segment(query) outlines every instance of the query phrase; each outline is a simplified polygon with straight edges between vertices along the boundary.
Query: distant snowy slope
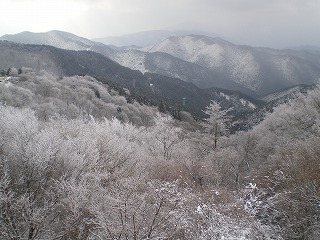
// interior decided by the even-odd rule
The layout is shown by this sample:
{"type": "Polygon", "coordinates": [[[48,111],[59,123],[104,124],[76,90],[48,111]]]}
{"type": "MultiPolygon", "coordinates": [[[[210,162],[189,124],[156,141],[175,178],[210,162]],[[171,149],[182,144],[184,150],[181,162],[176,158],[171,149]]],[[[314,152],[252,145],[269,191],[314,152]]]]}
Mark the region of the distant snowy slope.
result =
{"type": "Polygon", "coordinates": [[[150,46],[141,49],[147,52],[164,52],[187,61],[195,63],[201,65],[213,67],[217,67],[221,66],[222,62],[222,56],[225,50],[224,47],[227,45],[231,44],[221,39],[217,38],[211,38],[204,36],[191,35],[187,36],[172,36],[162,41],[150,46]]]}
{"type": "Polygon", "coordinates": [[[232,80],[243,85],[253,90],[258,90],[260,86],[259,77],[259,65],[255,60],[251,52],[245,49],[240,49],[235,45],[219,38],[213,38],[205,36],[193,35],[188,36],[178,37],[170,37],[161,42],[145,48],[143,50],[147,52],[164,52],[186,61],[194,63],[206,68],[217,71],[221,70],[226,71],[229,73],[232,80]]]}
{"type": "Polygon", "coordinates": [[[220,38],[214,38],[206,36],[196,35],[178,36],[170,37],[162,41],[142,49],[144,51],[148,53],[167,53],[184,61],[196,64],[213,72],[217,73],[238,84],[259,94],[265,94],[287,87],[303,83],[307,84],[311,84],[317,81],[320,75],[320,54],[303,51],[285,50],[280,50],[264,48],[257,48],[246,46],[241,46],[233,44],[220,38]]]}
{"type": "Polygon", "coordinates": [[[145,73],[147,71],[145,66],[145,62],[146,54],[147,53],[133,49],[130,49],[126,50],[122,50],[114,51],[113,54],[109,55],[110,58],[115,61],[119,63],[120,65],[125,66],[134,70],[138,70],[143,73],[145,73]]]}
{"type": "MultiPolygon", "coordinates": [[[[200,35],[171,36],[147,47],[142,48],[134,47],[118,47],[92,41],[69,33],[58,31],[51,31],[46,33],[35,33],[25,32],[14,35],[4,35],[0,39],[22,43],[49,45],[63,49],[93,51],[101,54],[126,67],[145,73],[149,72],[180,79],[193,83],[202,88],[216,87],[241,91],[252,96],[262,96],[289,87],[300,84],[312,84],[318,82],[320,77],[320,52],[316,51],[288,50],[282,50],[236,45],[220,38],[200,35]]],[[[163,36],[169,32],[152,32],[140,33],[146,36],[154,34],[163,36]]]]}
{"type": "Polygon", "coordinates": [[[217,34],[198,31],[189,31],[179,30],[175,31],[163,30],[153,30],[149,31],[146,31],[128,34],[127,34],[120,36],[114,36],[102,38],[97,38],[92,40],[99,42],[109,45],[109,44],[114,45],[119,47],[135,45],[136,46],[145,47],[163,40],[171,36],[184,36],[192,34],[200,34],[217,37],[218,36],[217,34]]]}
{"type": "Polygon", "coordinates": [[[72,50],[76,50],[93,51],[101,53],[104,55],[108,54],[113,51],[111,48],[101,43],[95,42],[85,38],[75,35],[71,33],[60,31],[55,30],[47,32],[41,33],[24,32],[13,35],[5,35],[0,38],[0,40],[6,40],[19,43],[28,44],[32,44],[47,45],[52,46],[63,49],[72,50]]]}
{"type": "Polygon", "coordinates": [[[85,50],[89,49],[95,43],[85,38],[82,38],[70,33],[55,30],[49,32],[41,33],[23,32],[13,35],[5,35],[0,38],[2,40],[6,40],[20,43],[29,44],[38,44],[49,45],[60,48],[71,50],[85,50]]]}

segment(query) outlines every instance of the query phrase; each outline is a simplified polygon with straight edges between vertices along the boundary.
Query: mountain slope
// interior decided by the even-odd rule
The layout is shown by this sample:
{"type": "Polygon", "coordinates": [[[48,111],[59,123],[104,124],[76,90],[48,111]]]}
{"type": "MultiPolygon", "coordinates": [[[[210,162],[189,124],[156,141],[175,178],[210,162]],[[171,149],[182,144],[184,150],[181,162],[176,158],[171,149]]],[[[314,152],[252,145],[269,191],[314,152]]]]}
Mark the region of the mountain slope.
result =
{"type": "Polygon", "coordinates": [[[108,57],[122,65],[132,69],[137,70],[143,73],[149,72],[150,73],[154,73],[174,78],[178,78],[188,82],[192,83],[201,88],[206,88],[215,87],[233,90],[240,91],[252,96],[256,96],[255,92],[240,84],[235,82],[229,78],[228,74],[223,71],[212,70],[194,63],[183,60],[179,58],[163,52],[145,52],[135,49],[125,49],[121,50],[115,50],[110,54],[106,54],[108,57]]]}
{"type": "Polygon", "coordinates": [[[246,130],[250,129],[255,126],[262,122],[268,115],[273,112],[275,108],[281,106],[279,105],[287,104],[291,101],[296,99],[302,95],[306,95],[310,91],[315,89],[318,85],[305,85],[302,84],[283,89],[280,90],[271,94],[266,95],[258,99],[266,103],[259,105],[262,107],[257,108],[253,111],[246,114],[240,119],[239,129],[246,130]]]}
{"type": "Polygon", "coordinates": [[[259,99],[267,103],[276,103],[275,106],[278,105],[283,104],[281,103],[287,102],[291,99],[295,99],[297,96],[298,95],[302,93],[305,93],[310,90],[314,89],[316,85],[304,85],[300,84],[289,88],[283,89],[280,90],[271,94],[266,95],[260,98],[259,99]]]}
{"type": "Polygon", "coordinates": [[[199,35],[177,36],[170,37],[157,43],[143,49],[131,48],[118,48],[114,46],[109,46],[82,38],[72,34],[56,31],[52,31],[47,33],[35,34],[26,32],[15,35],[6,35],[1,38],[10,39],[14,41],[45,44],[65,49],[93,51],[100,53],[124,66],[128,67],[134,70],[138,70],[143,73],[149,72],[163,75],[173,78],[179,78],[187,82],[191,82],[201,88],[216,87],[234,90],[238,90],[252,96],[262,96],[279,90],[283,88],[289,87],[300,84],[312,84],[318,82],[320,74],[320,52],[316,51],[281,50],[236,45],[222,39],[199,35]]]}
{"type": "Polygon", "coordinates": [[[145,47],[163,40],[171,36],[183,36],[195,33],[199,34],[203,34],[216,37],[217,35],[218,34],[199,32],[201,31],[185,31],[181,30],[179,31],[157,30],[153,30],[149,31],[146,31],[128,34],[127,34],[120,36],[109,37],[93,39],[93,41],[95,41],[103,43],[109,45],[109,44],[114,45],[119,47],[126,46],[132,46],[132,45],[136,46],[145,47]]]}
{"type": "Polygon", "coordinates": [[[47,45],[63,49],[72,50],[79,51],[77,50],[88,51],[92,51],[100,53],[106,56],[110,56],[115,50],[101,43],[95,42],[82,37],[80,37],[71,33],[55,30],[47,32],[42,33],[22,32],[17,34],[11,35],[5,35],[0,38],[0,40],[5,40],[18,43],[26,44],[47,45]]]}
{"type": "MultiPolygon", "coordinates": [[[[20,44],[4,41],[0,41],[0,69],[7,69],[11,67],[20,68],[27,67],[39,70],[43,69],[59,76],[86,75],[90,75],[95,77],[100,81],[111,85],[115,85],[120,92],[124,92],[123,87],[129,89],[130,93],[127,97],[128,101],[137,100],[142,103],[158,106],[163,102],[168,105],[167,110],[173,113],[183,108],[182,103],[183,98],[187,98],[186,109],[198,117],[203,117],[203,110],[209,104],[212,99],[223,101],[225,106],[234,106],[234,102],[220,96],[220,92],[225,90],[207,89],[209,90],[201,89],[191,83],[187,83],[181,80],[158,75],[150,73],[146,74],[124,67],[100,54],[90,51],[78,51],[66,50],[44,45],[28,45],[20,44]]],[[[241,107],[237,107],[237,113],[245,111],[251,111],[250,104],[256,105],[260,102],[255,102],[249,97],[241,96],[239,100],[241,107]]],[[[237,92],[227,93],[238,97],[237,92]]]]}
{"type": "Polygon", "coordinates": [[[311,84],[318,80],[318,76],[320,76],[320,54],[301,51],[283,50],[279,50],[235,45],[219,38],[213,38],[205,36],[191,35],[180,37],[170,37],[158,43],[142,49],[147,52],[163,52],[174,56],[188,62],[194,63],[215,72],[226,73],[229,79],[259,94],[264,94],[272,92],[282,88],[302,83],[311,84]]]}
{"type": "Polygon", "coordinates": [[[147,86],[146,79],[140,71],[134,71],[121,65],[98,53],[90,51],[79,51],[67,50],[45,45],[38,45],[20,44],[4,41],[0,41],[0,68],[7,69],[11,67],[19,68],[26,67],[35,69],[39,71],[43,69],[58,76],[85,75],[98,76],[102,76],[106,79],[111,79],[119,83],[128,84],[132,84],[133,80],[137,81],[135,86],[143,88],[147,86]]]}
{"type": "Polygon", "coordinates": [[[95,43],[87,39],[79,37],[73,34],[66,32],[54,30],[49,32],[41,33],[23,32],[13,35],[5,35],[0,38],[2,40],[6,40],[20,43],[29,44],[50,45],[59,48],[67,49],[72,50],[85,50],[90,49],[91,46],[95,44],[95,43]]]}
{"type": "MultiPolygon", "coordinates": [[[[115,47],[107,46],[101,43],[94,42],[84,38],[79,37],[73,34],[59,31],[52,31],[45,33],[36,33],[24,32],[14,35],[6,35],[0,38],[3,39],[21,43],[49,45],[59,48],[73,50],[88,50],[100,53],[124,66],[134,70],[138,70],[143,73],[148,72],[159,74],[174,78],[179,78],[187,82],[193,83],[202,88],[216,87],[234,90],[239,90],[250,95],[254,95],[254,92],[243,86],[229,79],[228,75],[221,71],[212,71],[202,66],[178,58],[169,54],[154,52],[150,53],[136,49],[119,48],[115,47]]],[[[155,33],[161,35],[161,36],[171,34],[185,34],[186,32],[155,31],[155,33]]],[[[154,32],[140,33],[143,34],[149,34],[154,32]]]]}

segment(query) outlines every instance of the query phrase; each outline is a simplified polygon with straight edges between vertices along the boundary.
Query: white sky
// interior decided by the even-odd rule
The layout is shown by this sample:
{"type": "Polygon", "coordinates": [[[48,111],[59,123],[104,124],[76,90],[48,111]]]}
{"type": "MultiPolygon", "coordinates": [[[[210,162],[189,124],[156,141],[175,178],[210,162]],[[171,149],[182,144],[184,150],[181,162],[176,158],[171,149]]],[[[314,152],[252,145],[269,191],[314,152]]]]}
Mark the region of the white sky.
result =
{"type": "Polygon", "coordinates": [[[70,32],[90,39],[93,38],[111,36],[149,30],[198,30],[216,33],[238,43],[259,46],[282,47],[305,45],[311,45],[320,46],[320,0],[0,0],[0,36],[7,34],[12,34],[24,31],[39,32],[44,32],[52,30],[60,30],[70,32]]]}

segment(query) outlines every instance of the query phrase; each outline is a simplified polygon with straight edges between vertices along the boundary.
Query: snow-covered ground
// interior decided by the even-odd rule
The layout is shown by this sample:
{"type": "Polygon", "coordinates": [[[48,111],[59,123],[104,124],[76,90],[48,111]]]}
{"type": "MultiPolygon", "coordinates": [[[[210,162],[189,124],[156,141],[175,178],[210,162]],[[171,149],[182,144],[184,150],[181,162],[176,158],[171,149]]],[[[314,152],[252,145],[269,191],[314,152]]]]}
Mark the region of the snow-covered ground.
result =
{"type": "Polygon", "coordinates": [[[111,56],[109,57],[113,60],[119,63],[119,64],[132,69],[134,70],[138,70],[143,73],[147,72],[146,71],[145,64],[145,53],[137,50],[131,49],[132,50],[127,50],[119,51],[111,56]]]}

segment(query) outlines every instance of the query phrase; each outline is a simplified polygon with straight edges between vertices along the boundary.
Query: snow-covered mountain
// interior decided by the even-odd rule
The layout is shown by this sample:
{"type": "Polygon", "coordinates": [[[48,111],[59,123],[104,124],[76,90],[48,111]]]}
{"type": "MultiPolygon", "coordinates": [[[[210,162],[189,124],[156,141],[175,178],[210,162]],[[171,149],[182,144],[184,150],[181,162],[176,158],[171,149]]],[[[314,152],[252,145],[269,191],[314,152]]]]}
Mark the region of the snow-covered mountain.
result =
{"type": "Polygon", "coordinates": [[[0,38],[0,40],[6,40],[19,43],[28,44],[50,45],[56,47],[64,49],[73,50],[89,50],[92,46],[97,44],[85,38],[79,37],[71,33],[60,31],[54,30],[47,32],[41,33],[37,33],[27,32],[27,31],[12,35],[5,35],[0,38]]]}
{"type": "Polygon", "coordinates": [[[138,70],[143,73],[150,72],[181,79],[185,81],[193,83],[202,88],[216,87],[241,91],[247,94],[259,96],[271,93],[284,88],[300,84],[312,84],[319,81],[320,73],[320,53],[316,51],[288,50],[280,50],[236,45],[218,37],[212,37],[200,35],[172,36],[144,48],[118,47],[92,41],[69,33],[57,31],[52,31],[45,33],[35,33],[25,32],[14,35],[6,35],[0,38],[1,39],[22,43],[50,45],[59,48],[75,50],[88,50],[100,53],[124,66],[128,67],[134,70],[138,70]]]}
{"type": "Polygon", "coordinates": [[[160,42],[142,49],[148,53],[161,52],[166,53],[188,62],[194,63],[214,72],[224,75],[226,74],[228,78],[242,86],[260,94],[274,91],[274,90],[302,83],[312,83],[318,80],[320,73],[320,54],[301,51],[283,50],[279,50],[236,45],[219,38],[213,38],[205,36],[193,35],[186,36],[170,37],[160,42]]]}
{"type": "Polygon", "coordinates": [[[113,47],[81,37],[71,33],[55,30],[47,32],[39,33],[27,32],[27,31],[16,34],[10,35],[8,34],[1,37],[0,36],[0,40],[5,40],[25,44],[30,44],[47,45],[63,49],[80,51],[92,51],[100,53],[108,57],[112,56],[114,51],[119,48],[113,47]]]}
{"type": "MultiPolygon", "coordinates": [[[[32,69],[36,72],[42,72],[42,70],[59,77],[65,76],[84,75],[94,76],[100,81],[108,84],[113,87],[116,91],[120,91],[122,95],[126,96],[127,101],[132,102],[137,101],[144,104],[156,106],[161,106],[162,111],[168,111],[178,118],[178,109],[185,109],[198,118],[204,117],[203,110],[209,105],[211,100],[218,100],[225,108],[234,106],[235,110],[234,116],[245,112],[252,111],[252,106],[259,106],[261,102],[238,91],[232,91],[218,88],[202,89],[192,84],[179,79],[171,78],[161,75],[150,73],[143,74],[138,71],[134,71],[121,65],[98,53],[91,51],[76,51],[61,49],[46,45],[25,44],[15,43],[7,41],[0,41],[0,70],[7,72],[14,68],[16,73],[20,72],[24,73],[28,72],[32,69]]],[[[6,83],[6,78],[1,79],[6,83]]]]}
{"type": "Polygon", "coordinates": [[[219,38],[211,38],[206,36],[194,35],[189,35],[185,36],[172,36],[164,40],[152,45],[142,49],[147,52],[164,52],[189,62],[197,63],[197,64],[202,66],[211,68],[216,67],[221,67],[223,63],[223,55],[227,47],[229,48],[233,46],[232,44],[219,38]]]}
{"type": "Polygon", "coordinates": [[[260,85],[259,76],[259,65],[255,60],[253,55],[249,50],[241,48],[222,39],[218,38],[211,38],[206,36],[188,35],[190,36],[174,37],[170,37],[161,42],[145,48],[143,49],[147,52],[164,52],[172,55],[185,61],[190,62],[215,71],[227,71],[230,76],[234,81],[254,90],[258,90],[260,85]]]}
{"type": "Polygon", "coordinates": [[[149,31],[146,31],[128,34],[120,36],[114,36],[102,38],[97,38],[92,40],[99,42],[109,45],[109,44],[114,45],[119,47],[128,46],[136,46],[145,47],[149,45],[154,44],[167,38],[171,36],[184,36],[192,34],[200,34],[214,37],[218,36],[217,34],[198,31],[190,31],[180,30],[176,31],[162,30],[153,30],[149,31]]]}

